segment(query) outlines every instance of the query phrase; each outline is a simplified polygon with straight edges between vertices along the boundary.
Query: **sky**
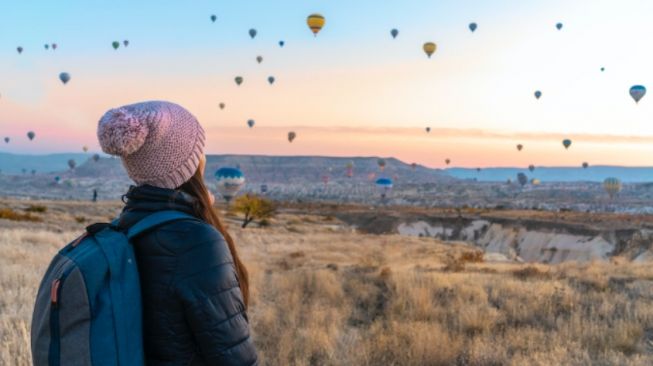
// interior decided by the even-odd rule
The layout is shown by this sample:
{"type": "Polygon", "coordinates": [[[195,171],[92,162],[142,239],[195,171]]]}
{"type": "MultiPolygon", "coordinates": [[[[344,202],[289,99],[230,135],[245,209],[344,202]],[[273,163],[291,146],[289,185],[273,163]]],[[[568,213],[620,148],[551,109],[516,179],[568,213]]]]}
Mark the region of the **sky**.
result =
{"type": "Polygon", "coordinates": [[[653,96],[647,95],[636,105],[627,92],[634,84],[653,85],[652,2],[647,0],[523,0],[283,1],[88,1],[7,1],[0,7],[0,137],[11,137],[10,143],[0,142],[0,151],[18,153],[75,152],[87,145],[92,153],[101,151],[96,138],[97,120],[110,108],[145,100],[169,100],[188,108],[207,130],[207,153],[284,155],[383,156],[440,168],[448,157],[454,166],[473,167],[506,166],[579,166],[583,163],[649,167],[653,150],[653,96]],[[306,25],[306,16],[317,11],[327,19],[325,27],[315,38],[306,25]],[[430,60],[422,51],[423,42],[433,41],[439,47],[430,60]],[[65,86],[57,79],[60,72],[68,72],[72,79],[65,86]],[[113,50],[111,42],[129,40],[129,46],[113,50]],[[574,141],[567,151],[560,142],[566,137],[574,141]],[[285,137],[291,129],[298,138],[290,144],[285,137]],[[57,51],[43,49],[45,43],[58,43],[57,51]],[[475,33],[467,29],[470,21],[479,24],[475,33]],[[30,129],[37,134],[33,142],[25,136],[30,129]],[[251,27],[259,32],[253,40],[247,33],[251,27]],[[245,78],[241,87],[234,83],[236,75],[245,78]],[[389,35],[392,28],[400,30],[396,40],[389,35]],[[254,118],[256,126],[250,130],[245,122],[254,118]],[[275,76],[274,86],[267,83],[268,76],[275,76]],[[538,101],[533,95],[537,89],[543,93],[538,101]],[[559,32],[554,25],[560,21],[564,26],[559,32]],[[525,145],[519,153],[516,144],[525,145]]]}

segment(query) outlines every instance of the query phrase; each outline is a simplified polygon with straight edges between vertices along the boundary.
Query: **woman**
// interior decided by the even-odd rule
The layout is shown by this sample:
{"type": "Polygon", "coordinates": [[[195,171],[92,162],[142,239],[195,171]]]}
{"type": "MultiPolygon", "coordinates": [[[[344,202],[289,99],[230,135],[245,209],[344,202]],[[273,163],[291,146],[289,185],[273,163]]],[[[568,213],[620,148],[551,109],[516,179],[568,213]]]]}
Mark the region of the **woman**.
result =
{"type": "Polygon", "coordinates": [[[212,206],[213,198],[204,183],[204,132],[198,121],[185,109],[173,103],[154,101],[129,105],[108,111],[99,121],[98,138],[103,151],[109,154],[120,156],[129,176],[137,183],[124,197],[126,205],[120,217],[119,227],[128,228],[151,213],[162,210],[177,210],[198,218],[172,222],[158,227],[139,237],[133,242],[140,272],[143,307],[143,322],[145,353],[147,365],[257,365],[256,351],[250,336],[246,309],[248,301],[248,279],[247,272],[237,253],[234,242],[225,229],[212,206]]]}

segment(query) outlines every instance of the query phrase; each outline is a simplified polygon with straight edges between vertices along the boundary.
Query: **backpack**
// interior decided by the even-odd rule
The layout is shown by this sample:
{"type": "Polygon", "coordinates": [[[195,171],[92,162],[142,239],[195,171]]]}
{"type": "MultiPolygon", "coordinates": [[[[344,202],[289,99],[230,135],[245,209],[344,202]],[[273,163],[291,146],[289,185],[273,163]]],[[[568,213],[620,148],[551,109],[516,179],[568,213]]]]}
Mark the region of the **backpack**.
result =
{"type": "Polygon", "coordinates": [[[119,230],[116,220],[110,224],[102,223],[90,225],[84,234],[60,250],[47,269],[38,291],[32,319],[31,334],[32,359],[35,366],[101,365],[140,366],[145,364],[142,335],[141,298],[139,276],[133,248],[129,243],[137,236],[168,222],[196,218],[178,211],[161,211],[146,216],[126,231],[119,230]]]}

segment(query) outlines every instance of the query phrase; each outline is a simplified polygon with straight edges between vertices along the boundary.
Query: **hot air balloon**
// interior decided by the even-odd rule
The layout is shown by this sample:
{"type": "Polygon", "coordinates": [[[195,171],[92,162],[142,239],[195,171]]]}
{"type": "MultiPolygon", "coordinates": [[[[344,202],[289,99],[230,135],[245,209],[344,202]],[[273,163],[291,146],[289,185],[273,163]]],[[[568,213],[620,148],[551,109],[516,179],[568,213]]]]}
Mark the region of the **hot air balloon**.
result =
{"type": "Polygon", "coordinates": [[[112,42],[112,47],[115,49],[113,50],[117,50],[119,48],[120,44],[121,43],[117,41],[113,41],[115,42],[112,42]]]}
{"type": "Polygon", "coordinates": [[[127,47],[128,47],[130,42],[128,41],[130,40],[124,40],[123,43],[124,46],[127,47]]]}
{"type": "Polygon", "coordinates": [[[542,95],[542,92],[538,90],[534,92],[534,94],[535,98],[539,100],[542,95]]]}
{"type": "Polygon", "coordinates": [[[92,158],[94,162],[98,162],[100,159],[100,155],[96,153],[97,154],[94,154],[92,158]]]}
{"type": "Polygon", "coordinates": [[[448,157],[447,159],[445,159],[446,166],[447,165],[449,165],[451,161],[448,157]]]}
{"type": "Polygon", "coordinates": [[[570,139],[564,139],[562,142],[562,143],[566,150],[567,149],[571,146],[572,142],[570,139]]]}
{"type": "Polygon", "coordinates": [[[65,85],[71,79],[70,75],[66,72],[63,72],[59,74],[59,78],[61,82],[65,85]]]}
{"type": "Polygon", "coordinates": [[[325,186],[327,186],[330,178],[328,175],[323,175],[321,178],[323,183],[324,183],[325,186]]]}
{"type": "Polygon", "coordinates": [[[479,173],[480,173],[482,169],[479,167],[475,169],[477,170],[476,171],[479,173]]]}
{"type": "Polygon", "coordinates": [[[522,151],[523,147],[523,145],[521,144],[517,144],[516,146],[518,151],[522,151]]]}
{"type": "Polygon", "coordinates": [[[225,107],[225,103],[219,103],[219,107],[222,111],[225,107]]]}
{"type": "Polygon", "coordinates": [[[563,26],[563,24],[559,22],[559,23],[556,24],[556,26],[557,30],[561,30],[563,26]]]}
{"type": "Polygon", "coordinates": [[[253,39],[255,38],[257,34],[257,30],[253,28],[251,29],[250,29],[248,33],[249,33],[250,37],[253,39]]]}
{"type": "Polygon", "coordinates": [[[417,165],[418,164],[413,162],[411,165],[412,170],[415,170],[417,166],[417,165]]]}
{"type": "Polygon", "coordinates": [[[239,87],[241,85],[243,81],[243,77],[239,76],[238,76],[234,79],[236,83],[239,87]]]}
{"type": "Polygon", "coordinates": [[[215,15],[211,15],[210,18],[212,22],[215,22],[217,20],[217,16],[215,15]]]}
{"type": "Polygon", "coordinates": [[[59,183],[61,178],[59,176],[55,176],[54,179],[56,181],[54,182],[58,184],[59,183]]]}
{"type": "Polygon", "coordinates": [[[4,139],[5,143],[9,143],[10,142],[10,138],[9,137],[5,137],[4,139]]]}
{"type": "Polygon", "coordinates": [[[291,131],[289,132],[288,133],[287,138],[290,143],[294,142],[293,141],[296,137],[296,133],[292,131],[291,131]]]}
{"type": "Polygon", "coordinates": [[[601,67],[600,70],[602,72],[606,71],[605,70],[605,67],[601,67]]]}
{"type": "Polygon", "coordinates": [[[268,79],[267,79],[270,85],[274,84],[275,80],[275,77],[271,76],[269,76],[268,79]]]}
{"type": "Polygon", "coordinates": [[[255,121],[253,119],[249,119],[247,122],[247,125],[250,127],[248,128],[253,128],[255,124],[255,121]]]}
{"type": "Polygon", "coordinates": [[[281,48],[283,48],[285,44],[285,41],[281,40],[278,42],[278,43],[281,48]]]}
{"type": "Polygon", "coordinates": [[[426,42],[425,44],[424,42],[423,49],[425,53],[426,53],[429,58],[431,58],[432,54],[436,51],[437,47],[435,43],[431,42],[426,42]]]}
{"type": "Polygon", "coordinates": [[[23,50],[23,47],[19,47],[21,46],[17,47],[17,52],[20,54],[22,54],[23,50]]]}
{"type": "Polygon", "coordinates": [[[381,171],[384,171],[386,164],[386,163],[385,159],[381,158],[380,157],[377,161],[377,165],[378,165],[381,171]]]}
{"type": "Polygon", "coordinates": [[[535,166],[531,164],[531,165],[528,166],[528,170],[531,172],[533,172],[535,170],[535,166]]]}
{"type": "Polygon", "coordinates": [[[471,32],[475,32],[475,31],[477,28],[477,23],[473,22],[468,25],[470,26],[468,26],[471,32]]]}
{"type": "Polygon", "coordinates": [[[583,169],[587,169],[589,166],[590,165],[586,162],[583,162],[582,165],[583,169]]]}
{"type": "Polygon", "coordinates": [[[517,180],[522,187],[528,182],[528,178],[525,174],[520,172],[520,173],[517,174],[517,180]]]}
{"type": "Polygon", "coordinates": [[[603,183],[604,190],[607,192],[610,197],[610,199],[614,198],[614,196],[620,192],[622,188],[622,184],[620,180],[618,178],[610,177],[611,178],[606,178],[603,183]]]}
{"type": "Polygon", "coordinates": [[[71,170],[75,168],[76,167],[76,163],[74,159],[69,159],[67,163],[68,163],[68,165],[71,170]]]}
{"type": "Polygon", "coordinates": [[[88,146],[84,145],[82,148],[83,152],[87,152],[88,150],[88,146]]]}
{"type": "Polygon", "coordinates": [[[315,13],[310,15],[307,18],[307,25],[316,37],[318,33],[319,33],[325,24],[325,18],[320,14],[315,13]]]}
{"type": "Polygon", "coordinates": [[[392,29],[390,32],[390,33],[394,40],[398,35],[399,33],[400,32],[396,29],[392,29]]]}
{"type": "Polygon", "coordinates": [[[644,97],[646,93],[646,89],[644,86],[640,85],[635,85],[631,87],[629,92],[631,96],[636,102],[637,103],[644,97]]]}
{"type": "Polygon", "coordinates": [[[393,181],[389,178],[380,178],[375,181],[375,184],[380,194],[382,199],[386,198],[387,194],[389,193],[393,186],[393,181]]]}
{"type": "Polygon", "coordinates": [[[539,179],[535,178],[531,179],[531,184],[534,185],[540,185],[541,181],[539,179]]]}
{"type": "Polygon", "coordinates": [[[262,63],[263,59],[263,57],[259,55],[259,56],[256,57],[257,64],[258,62],[259,64],[262,63]]]}
{"type": "Polygon", "coordinates": [[[346,168],[346,176],[350,178],[353,177],[353,171],[354,163],[351,161],[347,163],[346,168]]]}
{"type": "Polygon", "coordinates": [[[260,192],[264,194],[267,193],[268,189],[268,188],[267,184],[261,184],[260,188],[260,192]]]}
{"type": "Polygon", "coordinates": [[[44,46],[45,50],[49,50],[49,46],[50,48],[49,44],[45,44],[44,46]]]}
{"type": "Polygon", "coordinates": [[[426,129],[425,129],[427,133],[430,133],[431,129],[430,127],[426,127],[426,129]]]}
{"type": "Polygon", "coordinates": [[[35,133],[33,131],[29,131],[27,134],[27,138],[28,137],[30,141],[34,139],[35,137],[35,133]]]}
{"type": "Polygon", "coordinates": [[[234,197],[245,183],[245,178],[243,174],[239,169],[230,167],[224,167],[219,169],[215,173],[215,177],[217,181],[217,188],[218,192],[222,195],[224,199],[228,202],[234,197]]]}
{"type": "Polygon", "coordinates": [[[54,43],[51,45],[52,50],[56,50],[58,46],[56,45],[58,44],[54,43]]]}

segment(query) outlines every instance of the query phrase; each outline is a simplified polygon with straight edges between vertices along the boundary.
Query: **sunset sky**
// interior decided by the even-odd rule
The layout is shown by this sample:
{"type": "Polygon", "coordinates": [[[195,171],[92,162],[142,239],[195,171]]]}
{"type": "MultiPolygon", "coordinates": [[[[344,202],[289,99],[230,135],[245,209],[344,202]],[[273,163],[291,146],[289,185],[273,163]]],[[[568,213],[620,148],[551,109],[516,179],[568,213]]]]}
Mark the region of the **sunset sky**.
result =
{"type": "Polygon", "coordinates": [[[653,157],[653,95],[647,95],[637,105],[627,93],[634,83],[653,87],[653,1],[647,0],[515,0],[268,1],[41,1],[14,1],[0,9],[0,137],[11,137],[9,145],[1,142],[0,151],[19,153],[78,152],[84,144],[99,152],[95,134],[97,120],[109,108],[144,100],[161,99],[180,103],[196,115],[208,133],[207,152],[280,155],[388,156],[441,168],[448,157],[455,166],[505,166],[602,164],[649,166],[653,157]],[[316,38],[306,26],[306,16],[315,11],[325,16],[327,24],[316,38]],[[438,49],[430,60],[421,49],[425,41],[437,42],[438,49]],[[65,70],[73,77],[65,87],[57,78],[65,70]],[[127,39],[131,45],[114,50],[110,43],[127,39]],[[291,129],[299,135],[291,145],[285,137],[291,129]],[[561,146],[565,137],[575,142],[568,151],[561,146]],[[43,49],[44,43],[58,43],[57,51],[43,49]],[[29,129],[37,132],[32,143],[24,136],[29,129]],[[396,40],[389,36],[392,27],[401,31],[396,40]],[[238,74],[245,80],[239,88],[233,81],[238,74]],[[479,24],[474,34],[467,27],[470,21],[479,24]],[[248,29],[257,28],[258,36],[251,40],[248,29]],[[253,129],[246,128],[248,118],[257,121],[253,129]],[[277,79],[271,87],[265,79],[272,75],[277,79]],[[535,89],[543,92],[540,101],[534,98],[535,89]],[[518,142],[526,146],[522,152],[515,150],[518,142]],[[561,31],[555,29],[556,22],[565,24],[561,31]],[[264,56],[261,64],[256,63],[256,55],[264,56]],[[19,56],[16,46],[25,49],[19,56]],[[214,24],[210,14],[218,15],[214,24]]]}

